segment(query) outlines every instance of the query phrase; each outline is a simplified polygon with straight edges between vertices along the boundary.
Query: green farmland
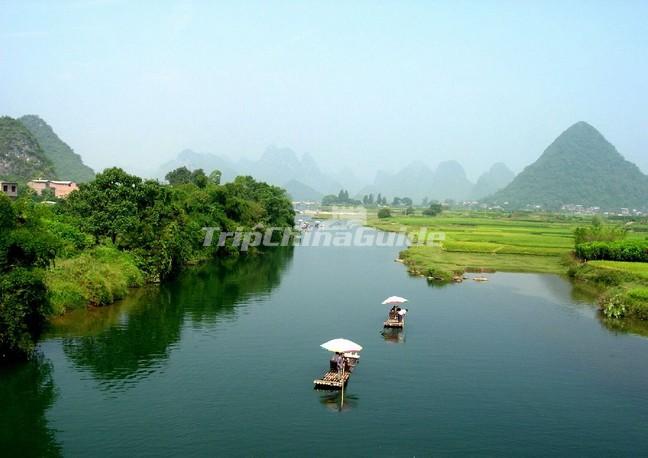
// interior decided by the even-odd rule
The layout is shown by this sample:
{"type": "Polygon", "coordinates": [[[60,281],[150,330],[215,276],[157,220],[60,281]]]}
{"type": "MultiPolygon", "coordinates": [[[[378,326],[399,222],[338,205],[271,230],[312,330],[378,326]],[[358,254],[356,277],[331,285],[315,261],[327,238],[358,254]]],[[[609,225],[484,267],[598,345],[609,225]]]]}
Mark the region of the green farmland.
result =
{"type": "Polygon", "coordinates": [[[370,225],[383,230],[396,231],[405,228],[414,241],[421,228],[427,228],[428,232],[443,234],[444,239],[439,246],[413,246],[400,255],[413,272],[431,276],[439,276],[445,279],[450,275],[471,271],[491,270],[521,272],[565,273],[566,269],[566,261],[574,245],[573,231],[583,220],[563,219],[553,216],[527,215],[519,217],[511,217],[473,212],[468,214],[449,212],[435,217],[421,216],[395,216],[384,219],[370,219],[370,225]]]}

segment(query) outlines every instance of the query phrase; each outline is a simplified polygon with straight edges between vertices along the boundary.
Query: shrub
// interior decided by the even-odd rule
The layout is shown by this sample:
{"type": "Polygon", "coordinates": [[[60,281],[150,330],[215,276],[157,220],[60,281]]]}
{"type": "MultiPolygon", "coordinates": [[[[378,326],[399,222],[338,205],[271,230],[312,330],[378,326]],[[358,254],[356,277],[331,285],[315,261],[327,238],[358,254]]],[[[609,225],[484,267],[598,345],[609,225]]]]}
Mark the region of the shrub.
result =
{"type": "Polygon", "coordinates": [[[601,312],[608,318],[634,318],[642,320],[648,320],[648,288],[642,287],[638,287],[625,291],[621,288],[615,288],[603,296],[600,300],[601,312]]]}
{"type": "Polygon", "coordinates": [[[600,301],[601,310],[605,317],[610,318],[621,318],[627,316],[627,308],[623,301],[621,294],[617,292],[603,296],[600,301]]]}
{"type": "Polygon", "coordinates": [[[575,254],[578,258],[588,260],[604,260],[634,262],[648,262],[648,241],[644,240],[624,240],[622,241],[581,243],[576,246],[575,254]]]}
{"type": "Polygon", "coordinates": [[[391,213],[390,209],[386,208],[381,208],[378,212],[377,216],[379,217],[377,218],[387,218],[391,217],[391,213]]]}

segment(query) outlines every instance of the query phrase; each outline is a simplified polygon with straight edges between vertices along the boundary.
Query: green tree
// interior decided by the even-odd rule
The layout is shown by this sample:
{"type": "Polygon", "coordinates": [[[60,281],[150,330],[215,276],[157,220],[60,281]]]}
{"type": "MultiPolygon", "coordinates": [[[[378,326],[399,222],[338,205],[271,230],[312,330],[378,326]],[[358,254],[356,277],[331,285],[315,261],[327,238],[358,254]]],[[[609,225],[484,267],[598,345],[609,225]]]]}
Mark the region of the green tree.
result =
{"type": "Polygon", "coordinates": [[[49,304],[47,298],[47,292],[40,272],[20,267],[11,270],[0,275],[0,362],[16,359],[23,359],[29,357],[33,351],[36,341],[43,329],[49,310],[49,304]]]}
{"type": "Polygon", "coordinates": [[[221,183],[222,173],[220,170],[216,169],[210,173],[209,177],[209,181],[211,184],[220,185],[221,183]]]}
{"type": "Polygon", "coordinates": [[[387,208],[381,208],[378,212],[377,216],[382,219],[391,217],[391,211],[387,208]]]}
{"type": "Polygon", "coordinates": [[[103,236],[109,238],[114,245],[120,235],[134,233],[140,222],[137,214],[140,201],[146,197],[143,193],[142,179],[128,174],[120,168],[109,168],[98,174],[94,181],[80,185],[78,192],[72,193],[64,203],[64,211],[77,218],[77,222],[82,230],[94,236],[97,244],[103,236]]]}
{"type": "Polygon", "coordinates": [[[439,203],[432,203],[428,208],[423,211],[423,214],[427,216],[436,216],[442,212],[443,208],[441,204],[439,203]]]}
{"type": "Polygon", "coordinates": [[[160,280],[174,273],[184,264],[190,251],[191,236],[187,234],[185,213],[173,203],[172,188],[166,187],[154,181],[143,181],[138,177],[130,175],[118,168],[111,168],[97,175],[94,181],[80,185],[79,190],[71,195],[64,203],[62,211],[73,218],[82,230],[94,236],[96,244],[107,238],[119,248],[133,253],[140,268],[146,273],[149,280],[160,280]]]}
{"type": "Polygon", "coordinates": [[[49,312],[49,305],[40,267],[48,266],[56,254],[57,241],[40,223],[38,211],[40,206],[36,206],[29,198],[18,199],[13,205],[3,194],[0,198],[0,362],[16,359],[23,359],[31,355],[36,341],[42,330],[46,317],[49,312]]]}
{"type": "Polygon", "coordinates": [[[183,166],[178,168],[167,173],[165,177],[166,180],[169,184],[174,185],[187,184],[192,182],[192,173],[187,167],[183,166]]]}
{"type": "Polygon", "coordinates": [[[327,195],[322,198],[322,205],[326,206],[335,205],[338,203],[338,196],[331,194],[332,195],[327,195]]]}
{"type": "Polygon", "coordinates": [[[191,182],[200,188],[205,188],[209,182],[209,179],[205,173],[203,169],[197,169],[192,172],[191,177],[191,182]]]}
{"type": "Polygon", "coordinates": [[[590,226],[576,228],[574,232],[575,244],[576,246],[583,243],[594,242],[610,242],[624,239],[626,235],[626,230],[624,227],[612,225],[604,225],[603,220],[599,215],[595,215],[590,226]]]}

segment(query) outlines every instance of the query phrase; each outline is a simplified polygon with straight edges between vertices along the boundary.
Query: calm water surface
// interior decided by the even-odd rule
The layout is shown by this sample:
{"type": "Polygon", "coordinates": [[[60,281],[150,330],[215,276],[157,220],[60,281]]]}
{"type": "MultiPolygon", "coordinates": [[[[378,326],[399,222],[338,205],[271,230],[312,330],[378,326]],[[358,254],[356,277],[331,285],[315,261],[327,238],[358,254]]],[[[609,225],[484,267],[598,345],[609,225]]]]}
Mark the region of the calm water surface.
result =
{"type": "Polygon", "coordinates": [[[203,266],[162,287],[139,290],[121,305],[65,318],[42,343],[40,360],[0,373],[0,455],[130,456],[297,455],[321,456],[333,454],[411,456],[444,455],[644,455],[648,449],[648,339],[601,324],[593,307],[563,278],[545,275],[495,274],[489,282],[432,287],[424,279],[408,277],[402,265],[393,262],[399,248],[293,248],[254,257],[203,266]],[[312,382],[328,365],[328,355],[318,344],[335,337],[347,337],[363,345],[362,359],[349,384],[343,409],[338,396],[312,390],[312,382]],[[406,332],[383,337],[380,327],[388,309],[379,302],[394,293],[411,299],[406,332]]]}

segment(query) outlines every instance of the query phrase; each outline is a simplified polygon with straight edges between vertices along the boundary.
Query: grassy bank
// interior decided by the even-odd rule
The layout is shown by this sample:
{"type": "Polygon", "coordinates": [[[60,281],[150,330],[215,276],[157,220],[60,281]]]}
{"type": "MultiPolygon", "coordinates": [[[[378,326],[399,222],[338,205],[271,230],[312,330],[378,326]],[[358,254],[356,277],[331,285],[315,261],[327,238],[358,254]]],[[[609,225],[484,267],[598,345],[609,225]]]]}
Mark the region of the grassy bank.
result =
{"type": "Polygon", "coordinates": [[[599,300],[599,304],[604,315],[609,319],[622,318],[627,318],[643,320],[648,320],[648,263],[638,263],[607,261],[592,261],[574,266],[569,270],[570,276],[579,281],[596,285],[602,290],[599,300]]]}
{"type": "Polygon", "coordinates": [[[49,298],[53,313],[59,315],[73,309],[84,308],[88,305],[100,306],[110,304],[117,300],[124,298],[130,288],[144,285],[144,276],[130,255],[110,246],[99,246],[68,259],[59,260],[54,268],[47,271],[45,277],[49,298]]]}

